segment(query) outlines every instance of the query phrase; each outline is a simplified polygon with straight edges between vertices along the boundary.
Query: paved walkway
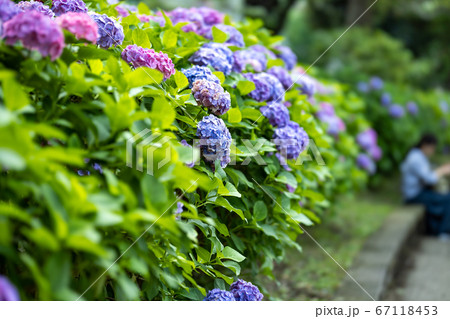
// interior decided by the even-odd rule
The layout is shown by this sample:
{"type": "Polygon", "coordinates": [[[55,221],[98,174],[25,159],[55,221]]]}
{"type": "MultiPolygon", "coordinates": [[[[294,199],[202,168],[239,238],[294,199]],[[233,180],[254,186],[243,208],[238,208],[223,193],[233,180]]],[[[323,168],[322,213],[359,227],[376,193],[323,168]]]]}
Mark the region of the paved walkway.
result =
{"type": "Polygon", "coordinates": [[[415,247],[415,254],[413,255],[411,267],[409,271],[406,275],[403,282],[402,287],[397,288],[395,292],[397,300],[412,301],[425,300],[423,301],[438,300],[450,301],[450,242],[443,242],[435,238],[427,237],[421,237],[418,247],[415,247]]]}

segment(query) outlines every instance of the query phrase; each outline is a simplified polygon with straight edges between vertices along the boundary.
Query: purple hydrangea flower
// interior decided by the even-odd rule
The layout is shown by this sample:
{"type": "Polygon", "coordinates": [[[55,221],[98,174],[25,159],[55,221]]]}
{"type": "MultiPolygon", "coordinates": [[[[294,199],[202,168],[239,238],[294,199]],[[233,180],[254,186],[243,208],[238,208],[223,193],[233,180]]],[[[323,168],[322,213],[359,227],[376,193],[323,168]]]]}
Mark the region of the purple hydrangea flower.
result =
{"type": "Polygon", "coordinates": [[[416,103],[411,101],[407,103],[406,107],[408,111],[411,115],[417,115],[419,111],[418,107],[416,103]]]}
{"type": "Polygon", "coordinates": [[[142,14],[138,14],[137,16],[140,21],[145,23],[146,22],[154,21],[154,22],[158,23],[160,27],[164,27],[165,25],[165,21],[164,17],[158,16],[154,16],[142,14]]]}
{"type": "Polygon", "coordinates": [[[373,145],[368,151],[370,157],[376,161],[380,160],[382,156],[382,152],[381,148],[377,145],[373,145]]]}
{"type": "Polygon", "coordinates": [[[375,76],[371,78],[369,82],[370,87],[374,90],[381,90],[383,88],[384,84],[383,80],[379,77],[375,76]]]}
{"type": "Polygon", "coordinates": [[[356,160],[359,167],[365,170],[371,174],[371,175],[375,173],[376,171],[376,166],[372,159],[367,155],[365,154],[359,154],[356,160]]]}
{"type": "MultiPolygon", "coordinates": [[[[180,143],[184,146],[192,148],[192,146],[191,145],[187,143],[187,141],[183,139],[183,140],[180,141],[180,143]]],[[[195,162],[191,162],[189,163],[185,163],[186,166],[190,168],[194,167],[195,166],[195,162]]]]}
{"type": "Polygon", "coordinates": [[[88,12],[87,8],[85,4],[82,0],[54,0],[53,3],[52,10],[55,14],[57,16],[61,15],[68,12],[82,12],[86,13],[88,12]]]}
{"type": "Polygon", "coordinates": [[[192,88],[193,83],[197,80],[201,80],[201,79],[220,84],[220,80],[211,71],[208,67],[200,66],[196,65],[188,69],[183,69],[182,72],[185,75],[189,82],[189,87],[192,88]]]}
{"type": "Polygon", "coordinates": [[[206,301],[236,301],[236,300],[233,294],[230,292],[216,288],[211,290],[210,290],[207,295],[203,300],[206,301]]]}
{"type": "Polygon", "coordinates": [[[20,8],[12,1],[8,0],[0,0],[0,25],[2,21],[4,23],[6,22],[21,12],[20,8]]]}
{"type": "Polygon", "coordinates": [[[180,8],[180,7],[166,13],[173,23],[173,24],[177,24],[181,22],[189,22],[188,24],[183,26],[182,29],[185,32],[193,32],[203,36],[210,32],[211,27],[205,24],[204,19],[201,13],[195,8],[180,8]]]}
{"type": "Polygon", "coordinates": [[[263,295],[256,286],[249,282],[243,281],[245,280],[238,279],[237,281],[231,284],[230,289],[231,293],[233,294],[236,301],[260,301],[262,300],[264,296],[263,295]]]}
{"type": "Polygon", "coordinates": [[[203,19],[205,24],[210,26],[222,23],[224,19],[224,14],[223,14],[216,10],[211,8],[205,7],[197,7],[199,8],[194,8],[198,14],[199,13],[202,17],[203,19]]]}
{"type": "Polygon", "coordinates": [[[49,56],[53,60],[57,59],[62,53],[64,46],[64,35],[57,23],[47,16],[35,11],[31,11],[29,12],[22,12],[15,16],[4,24],[3,36],[7,44],[10,45],[15,44],[17,41],[21,41],[24,47],[31,50],[37,50],[44,56],[49,56]]]}
{"type": "Polygon", "coordinates": [[[180,216],[183,211],[184,205],[182,202],[177,202],[177,207],[175,213],[174,211],[175,218],[176,220],[180,220],[181,218],[181,216],[180,216]]]}
{"type": "Polygon", "coordinates": [[[286,189],[287,187],[288,192],[293,193],[295,192],[296,188],[288,184],[286,184],[286,189]]]}
{"type": "Polygon", "coordinates": [[[276,77],[280,82],[286,90],[290,88],[292,86],[293,82],[292,78],[288,71],[284,68],[279,66],[275,66],[270,68],[267,72],[267,73],[272,75],[276,77]]]}
{"type": "Polygon", "coordinates": [[[289,112],[285,105],[281,103],[275,102],[269,102],[267,105],[260,108],[261,113],[268,119],[270,124],[275,127],[283,127],[290,121],[290,117],[289,112]]]}
{"type": "Polygon", "coordinates": [[[274,47],[278,52],[277,56],[283,60],[287,69],[292,70],[295,66],[297,63],[297,57],[296,55],[289,47],[285,46],[277,46],[275,47],[274,47]]]}
{"type": "Polygon", "coordinates": [[[193,83],[192,92],[197,103],[201,105],[206,106],[214,115],[220,116],[226,113],[230,109],[231,101],[230,94],[224,90],[220,84],[206,80],[198,80],[193,83]]]}
{"type": "Polygon", "coordinates": [[[20,301],[20,297],[18,292],[15,286],[4,276],[0,275],[0,301],[20,301]]]}
{"type": "Polygon", "coordinates": [[[197,129],[197,137],[200,139],[199,144],[201,152],[207,162],[214,164],[216,160],[219,160],[222,168],[225,168],[230,161],[230,156],[231,136],[229,131],[222,119],[218,118],[213,115],[209,115],[204,117],[198,124],[197,129]]]}
{"type": "Polygon", "coordinates": [[[219,43],[206,43],[196,52],[188,60],[195,65],[206,66],[210,65],[217,71],[223,72],[225,75],[229,75],[231,72],[233,61],[233,52],[228,48],[224,45],[219,43]]]}
{"type": "Polygon", "coordinates": [[[360,91],[362,93],[368,93],[370,91],[370,87],[368,83],[364,82],[358,82],[357,87],[358,91],[360,91]]]}
{"type": "Polygon", "coordinates": [[[74,34],[77,39],[84,39],[89,41],[93,43],[96,43],[98,36],[98,27],[94,20],[87,14],[79,12],[68,12],[56,18],[56,22],[63,28],[74,34]]]}
{"type": "Polygon", "coordinates": [[[136,45],[128,45],[123,51],[121,55],[124,60],[132,65],[136,68],[139,67],[146,67],[158,70],[164,75],[164,80],[166,80],[175,73],[174,65],[172,61],[168,56],[168,55],[162,52],[156,52],[152,49],[148,49],[140,47],[136,45]]]}
{"type": "Polygon", "coordinates": [[[390,105],[392,101],[391,95],[388,93],[386,92],[382,94],[381,99],[381,104],[386,107],[390,105]]]}
{"type": "Polygon", "coordinates": [[[130,13],[127,8],[122,5],[119,5],[115,7],[115,8],[117,12],[119,17],[126,17],[130,15],[130,13]]]}
{"type": "Polygon", "coordinates": [[[23,12],[32,10],[40,12],[50,17],[50,18],[54,18],[55,15],[53,11],[46,5],[38,1],[32,1],[22,1],[17,4],[17,5],[21,10],[23,12]]]}
{"type": "Polygon", "coordinates": [[[255,89],[248,95],[253,99],[259,102],[266,101],[284,101],[284,90],[282,85],[278,79],[272,75],[263,72],[261,73],[249,73],[243,74],[245,78],[251,81],[255,84],[255,89]]]}
{"type": "Polygon", "coordinates": [[[337,116],[334,110],[334,107],[329,103],[321,103],[320,105],[321,109],[316,113],[317,118],[322,122],[327,124],[327,133],[333,136],[337,136],[338,134],[346,129],[345,123],[337,116]]]}
{"type": "Polygon", "coordinates": [[[268,59],[275,59],[278,57],[273,52],[264,46],[259,44],[257,44],[249,47],[249,50],[252,50],[258,52],[264,53],[268,59]]]}
{"type": "Polygon", "coordinates": [[[117,21],[110,17],[105,14],[101,14],[90,12],[89,14],[93,20],[97,23],[99,34],[99,36],[97,40],[97,44],[102,48],[107,49],[114,45],[121,45],[124,39],[124,34],[123,27],[117,21]]]}
{"type": "Polygon", "coordinates": [[[273,138],[274,143],[282,156],[287,159],[295,159],[306,149],[309,142],[309,138],[307,134],[302,127],[299,126],[296,122],[290,121],[286,126],[279,128],[275,129],[274,133],[273,138]]]}
{"type": "MultiPolygon", "coordinates": [[[[292,170],[289,166],[286,160],[281,154],[277,152],[275,155],[279,162],[282,167],[287,171],[292,171],[292,170]]],[[[267,154],[269,155],[267,156],[273,156],[271,155],[267,154]]]]}
{"type": "Polygon", "coordinates": [[[316,84],[313,78],[305,74],[304,74],[298,78],[296,82],[298,84],[302,86],[299,89],[301,92],[311,98],[315,93],[316,91],[316,84]]]}
{"type": "Polygon", "coordinates": [[[377,144],[377,135],[376,131],[371,128],[359,133],[356,137],[356,141],[363,149],[367,151],[371,149],[373,146],[377,144]]]}
{"type": "MultiPolygon", "coordinates": [[[[244,47],[245,45],[244,40],[242,35],[235,27],[228,25],[223,24],[219,24],[215,26],[215,27],[226,33],[228,36],[228,38],[225,43],[229,45],[240,47],[244,47]]],[[[212,32],[206,36],[210,39],[212,39],[212,32]]]]}
{"type": "Polygon", "coordinates": [[[265,70],[267,65],[267,59],[264,53],[250,50],[240,50],[234,52],[233,55],[234,56],[233,71],[241,73],[246,70],[247,66],[251,66],[252,69],[256,72],[261,72],[265,70]]]}
{"type": "Polygon", "coordinates": [[[393,118],[402,118],[404,115],[404,110],[402,106],[397,104],[394,104],[390,106],[388,112],[389,110],[389,115],[393,118]]]}

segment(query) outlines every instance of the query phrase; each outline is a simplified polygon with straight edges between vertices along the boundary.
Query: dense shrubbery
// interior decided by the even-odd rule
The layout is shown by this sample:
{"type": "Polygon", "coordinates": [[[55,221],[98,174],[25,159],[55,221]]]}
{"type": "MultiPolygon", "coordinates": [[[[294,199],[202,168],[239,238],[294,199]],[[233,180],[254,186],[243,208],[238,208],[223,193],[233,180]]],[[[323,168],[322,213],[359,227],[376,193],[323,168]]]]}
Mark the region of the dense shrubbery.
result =
{"type": "Polygon", "coordinates": [[[272,277],[273,262],[282,260],[286,246],[301,249],[296,238],[303,232],[299,225],[309,226],[321,220],[318,216],[337,193],[350,191],[364,184],[367,174],[355,165],[361,150],[354,138],[371,126],[362,115],[364,104],[348,87],[332,82],[320,83],[297,67],[291,72],[273,67],[295,68],[295,56],[257,20],[233,23],[219,13],[206,8],[153,13],[142,3],[138,8],[93,1],[88,3],[89,21],[82,1],[54,2],[57,20],[36,12],[3,17],[3,39],[0,46],[0,272],[16,285],[22,299],[76,299],[80,297],[90,300],[202,300],[210,289],[217,288],[207,298],[261,299],[257,288],[240,280],[231,286],[231,293],[223,292],[240,276],[252,279],[256,273],[272,277]],[[127,141],[133,138],[145,147],[134,150],[142,155],[127,158],[127,141]],[[71,25],[61,10],[78,11],[77,25],[71,25]],[[92,21],[96,22],[99,35],[95,41],[91,38],[92,21]],[[153,140],[135,138],[150,129],[153,140]],[[200,158],[194,140],[203,139],[200,158]],[[171,155],[165,166],[157,166],[169,151],[171,155]],[[26,29],[16,29],[24,19],[31,25],[26,29]],[[35,16],[44,23],[35,26],[29,16],[35,16]],[[283,109],[281,113],[270,111],[272,107],[283,109]],[[294,85],[287,86],[287,73],[294,85]],[[256,53],[241,54],[245,49],[256,53]],[[192,69],[192,64],[206,67],[192,69]]]}

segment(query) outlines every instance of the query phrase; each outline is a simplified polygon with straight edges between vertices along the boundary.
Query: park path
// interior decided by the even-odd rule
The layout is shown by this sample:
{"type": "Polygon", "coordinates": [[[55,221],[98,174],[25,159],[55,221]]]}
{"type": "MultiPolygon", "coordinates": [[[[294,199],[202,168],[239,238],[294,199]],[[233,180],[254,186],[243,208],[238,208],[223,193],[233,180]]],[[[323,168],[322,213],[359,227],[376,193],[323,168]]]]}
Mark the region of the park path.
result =
{"type": "Polygon", "coordinates": [[[420,239],[417,246],[413,248],[414,253],[412,257],[410,269],[406,273],[401,286],[396,288],[395,295],[397,300],[410,301],[416,301],[425,300],[423,301],[439,300],[450,301],[450,242],[443,242],[436,238],[422,236],[420,239]]]}

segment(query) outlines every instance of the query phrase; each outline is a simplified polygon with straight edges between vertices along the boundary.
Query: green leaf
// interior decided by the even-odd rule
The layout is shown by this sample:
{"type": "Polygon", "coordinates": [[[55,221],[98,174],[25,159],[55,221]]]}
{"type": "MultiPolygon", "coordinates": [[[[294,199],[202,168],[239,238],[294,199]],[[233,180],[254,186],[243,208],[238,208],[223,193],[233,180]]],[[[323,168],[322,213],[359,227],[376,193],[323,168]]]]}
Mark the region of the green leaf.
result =
{"type": "Polygon", "coordinates": [[[137,5],[138,11],[141,14],[150,15],[151,13],[151,11],[147,5],[143,2],[139,2],[138,7],[137,5]]]}
{"type": "Polygon", "coordinates": [[[242,118],[242,116],[240,110],[237,108],[232,108],[227,112],[228,116],[228,121],[231,123],[237,123],[241,122],[242,118]]]}
{"type": "Polygon", "coordinates": [[[134,43],[135,44],[144,48],[150,48],[152,47],[149,39],[146,32],[144,30],[137,28],[132,31],[132,36],[134,43]]]}
{"type": "Polygon", "coordinates": [[[267,213],[268,213],[267,207],[263,201],[258,201],[254,204],[253,211],[253,215],[255,219],[255,220],[259,221],[263,220],[267,217],[267,213]]]}
{"type": "Polygon", "coordinates": [[[166,98],[161,97],[157,97],[154,101],[152,106],[152,110],[150,113],[150,117],[152,120],[152,127],[169,128],[172,124],[175,119],[176,114],[174,108],[169,103],[166,98]]]}
{"type": "Polygon", "coordinates": [[[162,41],[165,48],[172,48],[176,46],[178,39],[178,34],[174,31],[171,29],[169,29],[165,31],[163,35],[163,39],[162,41]]]}
{"type": "Polygon", "coordinates": [[[291,173],[286,171],[282,171],[275,179],[275,180],[282,183],[287,184],[295,188],[297,188],[298,184],[296,179],[294,175],[291,173]]]}
{"type": "Polygon", "coordinates": [[[223,258],[228,259],[230,259],[237,262],[242,262],[246,257],[239,253],[239,252],[228,246],[227,246],[222,250],[223,258]]]}
{"type": "Polygon", "coordinates": [[[221,84],[223,84],[225,81],[225,75],[222,73],[224,72],[216,71],[212,73],[219,78],[221,84]]]}
{"type": "Polygon", "coordinates": [[[238,82],[237,87],[241,95],[246,95],[253,91],[256,88],[254,83],[251,81],[244,80],[238,82]]]}
{"type": "Polygon", "coordinates": [[[11,110],[17,110],[29,104],[29,100],[27,96],[20,85],[12,78],[4,80],[2,84],[4,102],[7,108],[11,110]]]}
{"type": "Polygon", "coordinates": [[[240,265],[237,263],[233,261],[230,260],[226,260],[222,262],[224,266],[233,271],[238,276],[240,275],[241,269],[240,265]]]}
{"type": "Polygon", "coordinates": [[[219,29],[215,26],[213,26],[212,29],[213,42],[222,43],[226,42],[228,38],[228,34],[223,31],[219,29]]]}
{"type": "Polygon", "coordinates": [[[176,71],[174,75],[174,78],[179,91],[184,88],[188,86],[189,84],[189,82],[185,75],[180,71],[176,71]]]}
{"type": "Polygon", "coordinates": [[[24,159],[21,155],[14,151],[10,149],[4,148],[0,148],[0,167],[4,169],[11,170],[15,170],[19,171],[25,169],[26,165],[26,163],[24,159]]]}
{"type": "Polygon", "coordinates": [[[142,86],[161,83],[163,79],[163,75],[159,70],[152,69],[145,67],[140,67],[135,70],[125,75],[125,79],[128,85],[128,88],[132,88],[142,86]]]}
{"type": "Polygon", "coordinates": [[[211,256],[210,252],[205,249],[201,247],[197,247],[196,250],[197,254],[197,258],[199,262],[204,263],[206,263],[210,261],[211,256]]]}

